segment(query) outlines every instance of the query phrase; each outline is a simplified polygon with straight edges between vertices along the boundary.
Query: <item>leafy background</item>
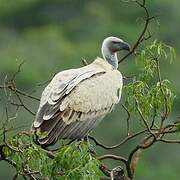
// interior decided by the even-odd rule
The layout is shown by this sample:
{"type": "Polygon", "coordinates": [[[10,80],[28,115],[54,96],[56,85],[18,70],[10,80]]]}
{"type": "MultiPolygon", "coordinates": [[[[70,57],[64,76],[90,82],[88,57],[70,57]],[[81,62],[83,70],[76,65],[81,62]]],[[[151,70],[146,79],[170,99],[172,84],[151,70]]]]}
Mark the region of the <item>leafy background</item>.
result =
{"type": "MultiPolygon", "coordinates": [[[[100,48],[102,40],[106,37],[111,35],[119,37],[125,40],[131,44],[135,41],[142,27],[142,20],[143,14],[142,10],[133,3],[126,3],[120,0],[102,1],[104,0],[50,0],[0,0],[0,82],[2,83],[7,74],[9,78],[17,68],[17,66],[20,62],[25,61],[21,72],[17,77],[17,85],[22,89],[40,97],[43,88],[36,85],[50,78],[54,73],[66,69],[82,66],[81,58],[85,58],[89,63],[97,56],[101,56],[100,48]]],[[[169,0],[160,0],[158,1],[152,0],[147,2],[151,13],[158,16],[158,22],[153,22],[150,29],[153,34],[153,38],[157,38],[174,47],[175,47],[177,55],[176,60],[170,65],[168,61],[164,61],[161,65],[163,76],[171,81],[178,96],[180,95],[180,91],[179,70],[180,66],[179,55],[180,41],[178,37],[180,24],[180,2],[177,0],[167,1],[169,0]]],[[[138,165],[135,179],[142,180],[162,179],[167,180],[171,179],[178,180],[180,175],[180,166],[179,145],[167,145],[158,143],[142,154],[138,165]]],[[[93,134],[101,141],[107,144],[113,144],[118,142],[125,136],[126,124],[126,114],[119,105],[112,114],[107,116],[93,134]]],[[[27,114],[27,112],[21,111],[16,121],[11,122],[14,127],[24,126],[20,129],[29,129],[33,120],[33,116],[27,114]]],[[[137,64],[133,57],[120,64],[119,70],[126,76],[132,75],[137,73],[137,64]]],[[[11,179],[13,171],[6,163],[0,163],[0,179],[11,179]]],[[[120,155],[127,155],[135,143],[130,141],[130,143],[113,152],[120,155]]],[[[131,129],[138,129],[139,123],[137,119],[131,118],[131,129]]],[[[38,102],[26,101],[30,108],[35,111],[38,106],[38,102]]],[[[3,118],[4,100],[2,95],[0,98],[0,112],[3,118]]],[[[178,109],[174,109],[171,119],[179,115],[178,109]]],[[[176,107],[180,107],[180,100],[176,99],[175,103],[176,107]]],[[[109,165],[113,167],[117,165],[115,162],[108,161],[109,165]]],[[[106,151],[97,148],[99,153],[105,153],[106,151]]],[[[13,116],[14,111],[12,108],[11,112],[13,116]]]]}

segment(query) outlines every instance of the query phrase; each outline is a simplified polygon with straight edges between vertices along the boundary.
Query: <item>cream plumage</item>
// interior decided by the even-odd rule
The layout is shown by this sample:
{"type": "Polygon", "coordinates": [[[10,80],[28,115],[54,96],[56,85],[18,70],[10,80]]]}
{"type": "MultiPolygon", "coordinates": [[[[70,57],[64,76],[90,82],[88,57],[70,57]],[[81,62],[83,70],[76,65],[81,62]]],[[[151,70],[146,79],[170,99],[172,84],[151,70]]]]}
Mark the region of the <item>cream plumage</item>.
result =
{"type": "Polygon", "coordinates": [[[41,99],[38,111],[32,128],[38,132],[38,140],[40,144],[45,145],[53,144],[59,139],[80,139],[87,135],[91,130],[95,128],[100,121],[104,118],[106,114],[110,113],[114,106],[120,101],[122,86],[123,85],[121,73],[117,69],[118,65],[118,61],[116,52],[122,49],[129,50],[129,45],[116,37],[108,37],[103,41],[102,48],[102,52],[104,59],[98,58],[92,63],[81,68],[66,70],[58,73],[52,80],[42,93],[41,99]]]}

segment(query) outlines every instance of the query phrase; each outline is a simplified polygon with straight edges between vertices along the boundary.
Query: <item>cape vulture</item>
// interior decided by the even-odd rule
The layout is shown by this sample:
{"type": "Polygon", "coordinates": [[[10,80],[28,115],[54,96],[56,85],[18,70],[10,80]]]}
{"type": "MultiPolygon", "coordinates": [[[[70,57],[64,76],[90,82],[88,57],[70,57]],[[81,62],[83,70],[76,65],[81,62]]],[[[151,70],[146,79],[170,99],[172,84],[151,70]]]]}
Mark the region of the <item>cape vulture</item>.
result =
{"type": "Polygon", "coordinates": [[[98,57],[90,64],[80,68],[66,70],[58,73],[52,80],[44,90],[41,97],[39,108],[36,115],[35,120],[32,126],[38,137],[39,144],[47,146],[55,143],[59,139],[80,139],[84,137],[97,126],[106,115],[111,112],[114,107],[119,101],[121,97],[121,93],[123,82],[121,73],[117,70],[118,66],[117,52],[121,50],[130,50],[130,45],[117,37],[109,37],[103,40],[101,51],[104,59],[98,57]]]}

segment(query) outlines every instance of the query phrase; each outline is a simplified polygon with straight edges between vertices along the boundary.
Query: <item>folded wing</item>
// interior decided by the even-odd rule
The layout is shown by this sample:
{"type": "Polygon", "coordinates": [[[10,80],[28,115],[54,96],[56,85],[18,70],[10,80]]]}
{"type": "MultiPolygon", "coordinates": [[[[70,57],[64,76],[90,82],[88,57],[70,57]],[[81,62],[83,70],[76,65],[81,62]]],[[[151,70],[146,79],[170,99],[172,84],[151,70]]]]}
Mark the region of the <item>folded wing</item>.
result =
{"type": "Polygon", "coordinates": [[[102,59],[99,58],[91,64],[87,66],[78,69],[74,69],[63,71],[57,74],[43,92],[41,99],[39,108],[37,113],[36,118],[33,124],[33,128],[40,132],[43,136],[39,136],[39,142],[42,144],[53,144],[58,138],[67,139],[75,139],[84,137],[88,132],[95,128],[105,115],[111,111],[114,105],[118,103],[121,95],[122,83],[122,77],[119,71],[116,70],[112,70],[111,66],[102,59]]]}

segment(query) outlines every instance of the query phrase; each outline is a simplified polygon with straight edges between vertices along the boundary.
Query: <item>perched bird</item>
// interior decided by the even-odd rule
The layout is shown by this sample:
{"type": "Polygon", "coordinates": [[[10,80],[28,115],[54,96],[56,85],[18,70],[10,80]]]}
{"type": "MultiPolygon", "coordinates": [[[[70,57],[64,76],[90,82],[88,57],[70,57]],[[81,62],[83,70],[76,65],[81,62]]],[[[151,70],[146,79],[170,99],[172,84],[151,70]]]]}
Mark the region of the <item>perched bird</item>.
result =
{"type": "Polygon", "coordinates": [[[44,90],[41,97],[39,108],[36,115],[35,120],[32,126],[35,131],[37,132],[39,144],[47,146],[55,143],[59,139],[80,139],[84,137],[97,126],[106,115],[111,112],[113,108],[120,100],[123,83],[121,73],[117,70],[118,66],[117,52],[121,50],[130,50],[130,46],[122,40],[116,37],[109,37],[103,40],[101,51],[104,59],[98,57],[90,64],[80,68],[66,70],[58,73],[52,80],[44,90]]]}

